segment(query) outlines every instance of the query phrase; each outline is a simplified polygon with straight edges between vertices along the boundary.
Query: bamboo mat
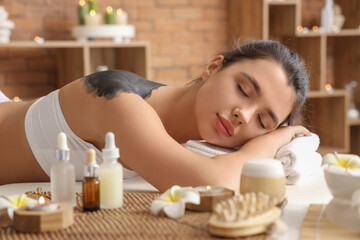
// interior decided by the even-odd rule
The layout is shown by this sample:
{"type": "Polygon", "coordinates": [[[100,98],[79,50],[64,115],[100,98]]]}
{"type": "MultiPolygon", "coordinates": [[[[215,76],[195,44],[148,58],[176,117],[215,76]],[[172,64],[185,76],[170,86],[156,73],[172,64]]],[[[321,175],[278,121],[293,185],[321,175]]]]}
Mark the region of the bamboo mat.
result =
{"type": "Polygon", "coordinates": [[[310,204],[306,217],[302,223],[300,240],[351,240],[355,239],[360,240],[360,231],[358,230],[336,224],[329,221],[326,216],[326,205],[316,204],[310,204]],[[325,209],[322,213],[323,205],[325,209]]]}
{"type": "MultiPolygon", "coordinates": [[[[118,209],[104,209],[94,212],[82,212],[79,208],[75,208],[74,224],[66,229],[41,233],[19,233],[14,230],[4,211],[0,211],[0,240],[13,240],[57,239],[97,239],[101,240],[116,239],[216,239],[207,232],[206,226],[210,213],[204,212],[196,212],[186,211],[185,215],[178,219],[171,219],[164,216],[153,216],[150,212],[150,206],[155,197],[160,195],[157,193],[124,193],[124,204],[122,208],[118,209]]],[[[240,239],[255,240],[269,240],[271,236],[264,234],[240,239]]]]}

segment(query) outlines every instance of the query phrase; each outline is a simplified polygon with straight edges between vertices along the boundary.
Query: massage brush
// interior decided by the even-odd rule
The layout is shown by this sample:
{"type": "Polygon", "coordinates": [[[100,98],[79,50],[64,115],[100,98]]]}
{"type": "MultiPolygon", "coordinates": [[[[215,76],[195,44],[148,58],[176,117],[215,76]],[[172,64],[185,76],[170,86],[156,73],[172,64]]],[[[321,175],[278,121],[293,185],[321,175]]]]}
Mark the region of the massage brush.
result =
{"type": "Polygon", "coordinates": [[[226,237],[237,237],[255,235],[266,231],[271,230],[273,224],[276,220],[280,219],[281,211],[276,205],[277,201],[276,199],[272,199],[267,195],[260,192],[255,194],[254,192],[232,197],[221,201],[216,204],[213,210],[213,213],[210,218],[208,224],[208,229],[211,234],[226,237]]]}

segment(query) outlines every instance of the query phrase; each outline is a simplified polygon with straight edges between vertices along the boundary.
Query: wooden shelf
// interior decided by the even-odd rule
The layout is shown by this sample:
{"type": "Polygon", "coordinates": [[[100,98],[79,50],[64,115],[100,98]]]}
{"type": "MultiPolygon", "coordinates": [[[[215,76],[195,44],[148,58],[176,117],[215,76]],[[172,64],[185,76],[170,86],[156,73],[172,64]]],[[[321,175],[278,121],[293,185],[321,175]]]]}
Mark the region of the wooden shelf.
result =
{"type": "Polygon", "coordinates": [[[34,41],[14,41],[4,44],[0,44],[0,48],[4,48],[8,49],[13,48],[21,49],[38,48],[52,49],[55,51],[57,66],[57,87],[60,87],[72,81],[95,72],[96,72],[97,66],[104,65],[108,66],[109,69],[118,69],[127,70],[135,73],[148,79],[151,79],[150,72],[150,43],[143,41],[135,41],[127,43],[118,43],[111,41],[90,41],[86,42],[74,41],[45,41],[41,44],[34,41]]]}
{"type": "Polygon", "coordinates": [[[332,92],[327,92],[324,90],[322,91],[311,91],[307,94],[307,98],[321,98],[338,97],[343,97],[347,95],[348,94],[346,90],[335,90],[332,92]]]}
{"type": "MultiPolygon", "coordinates": [[[[350,121],[347,117],[347,110],[349,106],[349,94],[343,89],[346,83],[355,80],[360,84],[360,50],[359,46],[360,38],[360,29],[359,25],[360,13],[360,5],[351,0],[334,0],[341,8],[346,20],[341,31],[327,33],[313,32],[310,28],[307,34],[297,32],[297,27],[302,25],[301,20],[302,0],[254,0],[250,1],[228,0],[229,41],[239,38],[270,39],[280,40],[304,59],[310,74],[310,91],[307,96],[307,100],[305,108],[305,126],[319,135],[321,142],[320,152],[324,153],[337,151],[338,152],[360,154],[360,120],[350,121]],[[331,93],[325,92],[325,86],[329,82],[335,90],[331,93]],[[334,58],[329,58],[330,53],[334,58]]],[[[360,107],[360,86],[355,88],[354,99],[356,105],[360,107]]]]}
{"type": "Polygon", "coordinates": [[[145,41],[135,41],[127,43],[118,43],[111,41],[90,41],[86,42],[74,41],[43,41],[45,42],[41,44],[34,42],[36,41],[12,41],[8,43],[0,43],[0,48],[64,48],[91,47],[105,47],[103,48],[112,47],[120,47],[124,48],[135,47],[149,47],[149,43],[145,41]]]}
{"type": "Polygon", "coordinates": [[[315,32],[314,32],[310,30],[308,31],[310,32],[306,33],[295,32],[295,36],[298,37],[347,37],[356,36],[360,36],[360,30],[358,29],[344,29],[338,32],[325,33],[315,32]]]}
{"type": "Polygon", "coordinates": [[[360,119],[355,119],[357,120],[349,120],[349,125],[352,126],[360,126],[360,119]]]}
{"type": "Polygon", "coordinates": [[[345,153],[349,151],[348,149],[342,148],[338,148],[330,146],[320,146],[317,151],[319,153],[323,156],[324,155],[327,153],[335,153],[333,152],[341,153],[345,153]]]}
{"type": "Polygon", "coordinates": [[[299,1],[295,0],[269,0],[266,2],[270,5],[294,5],[298,4],[297,2],[299,1]]]}

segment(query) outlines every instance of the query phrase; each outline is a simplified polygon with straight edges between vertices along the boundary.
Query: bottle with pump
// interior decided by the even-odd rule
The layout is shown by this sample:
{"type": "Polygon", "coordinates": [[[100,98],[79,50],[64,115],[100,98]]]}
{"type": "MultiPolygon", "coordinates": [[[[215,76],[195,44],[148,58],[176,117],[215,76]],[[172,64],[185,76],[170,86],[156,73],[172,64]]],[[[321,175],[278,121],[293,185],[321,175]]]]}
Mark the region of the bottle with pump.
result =
{"type": "Polygon", "coordinates": [[[100,207],[100,190],[99,186],[100,186],[97,173],[98,169],[98,165],[96,163],[96,153],[94,149],[89,149],[87,152],[87,156],[84,175],[84,179],[82,183],[83,195],[83,210],[86,211],[95,211],[99,209],[100,207]]]}
{"type": "Polygon", "coordinates": [[[51,191],[52,200],[56,202],[63,203],[67,203],[71,205],[71,206],[75,206],[75,170],[73,164],[71,164],[69,160],[70,158],[70,150],[68,147],[66,134],[61,131],[58,135],[58,147],[56,151],[56,156],[57,160],[51,167],[50,173],[51,191]]]}
{"type": "Polygon", "coordinates": [[[100,166],[99,169],[100,193],[100,204],[101,208],[120,208],[123,203],[123,168],[121,164],[116,160],[120,157],[119,150],[115,145],[115,135],[111,132],[107,132],[106,137],[105,147],[102,151],[102,154],[104,161],[100,166]]]}

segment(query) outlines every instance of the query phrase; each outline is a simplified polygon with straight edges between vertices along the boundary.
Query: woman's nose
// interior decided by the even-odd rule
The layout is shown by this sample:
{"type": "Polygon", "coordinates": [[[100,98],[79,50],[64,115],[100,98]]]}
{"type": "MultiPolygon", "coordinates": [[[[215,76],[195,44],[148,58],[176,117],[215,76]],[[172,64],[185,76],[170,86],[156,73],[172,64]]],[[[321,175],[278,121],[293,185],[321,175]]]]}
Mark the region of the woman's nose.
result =
{"type": "Polygon", "coordinates": [[[255,110],[251,108],[246,108],[242,109],[238,108],[235,108],[233,111],[233,117],[234,117],[237,124],[240,125],[244,125],[248,124],[250,120],[255,112],[255,110]]]}

